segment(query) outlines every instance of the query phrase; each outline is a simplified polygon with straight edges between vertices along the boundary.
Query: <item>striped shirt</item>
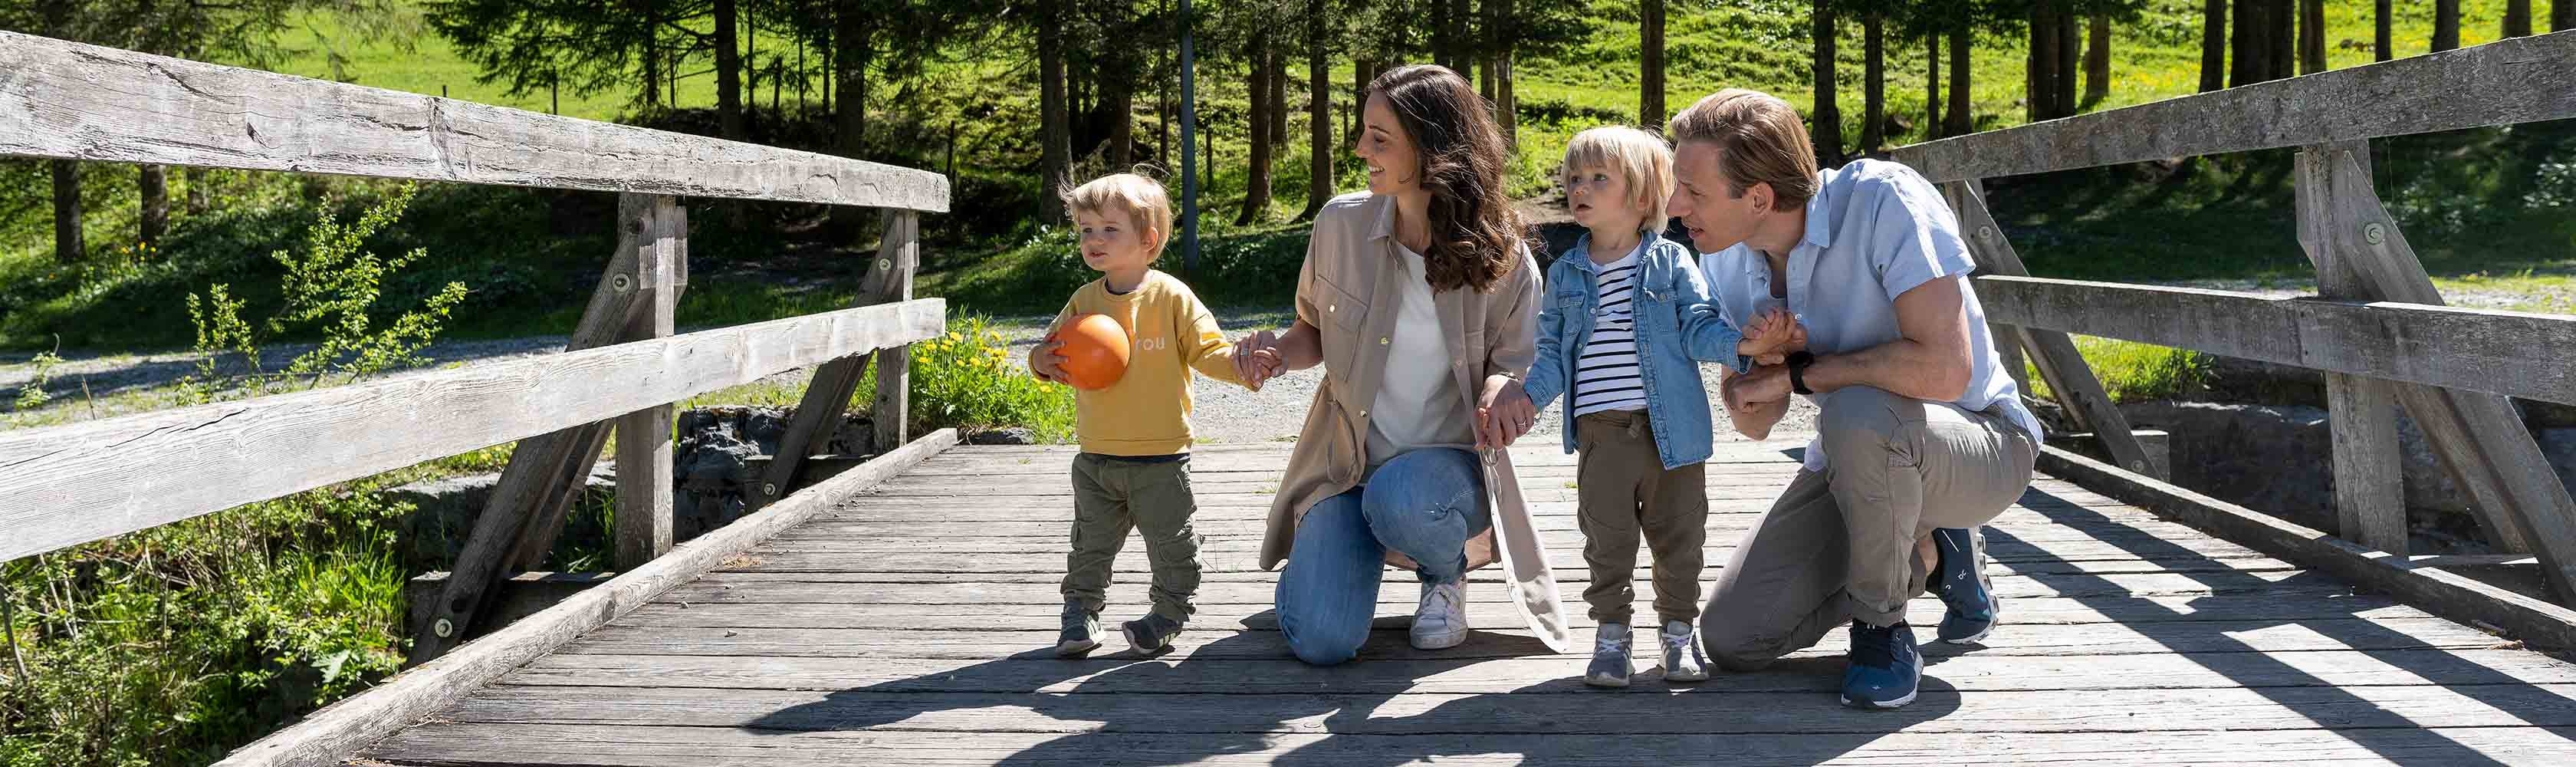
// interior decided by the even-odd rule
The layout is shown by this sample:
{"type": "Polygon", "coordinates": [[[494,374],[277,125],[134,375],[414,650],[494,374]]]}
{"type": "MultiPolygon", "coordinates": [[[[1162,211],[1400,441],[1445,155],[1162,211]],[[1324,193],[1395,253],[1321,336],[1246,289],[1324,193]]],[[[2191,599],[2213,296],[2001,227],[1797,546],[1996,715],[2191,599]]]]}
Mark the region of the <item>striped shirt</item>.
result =
{"type": "Polygon", "coordinates": [[[1572,415],[1577,416],[1610,410],[1644,410],[1647,406],[1636,351],[1632,297],[1640,260],[1638,252],[1632,252],[1617,261],[1597,268],[1598,302],[1593,314],[1593,327],[1578,358],[1571,387],[1572,415]]]}

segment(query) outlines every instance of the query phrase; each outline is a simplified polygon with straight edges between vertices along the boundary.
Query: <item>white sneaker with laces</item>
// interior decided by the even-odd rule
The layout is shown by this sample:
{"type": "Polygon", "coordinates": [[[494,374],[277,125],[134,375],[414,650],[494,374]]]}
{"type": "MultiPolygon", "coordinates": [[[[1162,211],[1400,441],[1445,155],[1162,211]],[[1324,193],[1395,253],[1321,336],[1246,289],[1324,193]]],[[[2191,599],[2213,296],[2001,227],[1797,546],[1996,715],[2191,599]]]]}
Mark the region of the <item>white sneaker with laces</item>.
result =
{"type": "Polygon", "coordinates": [[[1604,623],[1596,627],[1595,651],[1584,677],[1585,684],[1593,687],[1626,688],[1633,668],[1630,649],[1630,627],[1624,624],[1604,623]]]}
{"type": "Polygon", "coordinates": [[[1464,609],[1464,578],[1458,581],[1442,584],[1423,584],[1417,612],[1410,628],[1410,640],[1413,647],[1426,650],[1446,649],[1463,643],[1470,632],[1464,609]]]}
{"type": "Polygon", "coordinates": [[[1660,629],[1659,637],[1663,652],[1664,679],[1669,682],[1700,682],[1709,678],[1702,649],[1696,639],[1694,626],[1684,621],[1666,621],[1660,629]]]}

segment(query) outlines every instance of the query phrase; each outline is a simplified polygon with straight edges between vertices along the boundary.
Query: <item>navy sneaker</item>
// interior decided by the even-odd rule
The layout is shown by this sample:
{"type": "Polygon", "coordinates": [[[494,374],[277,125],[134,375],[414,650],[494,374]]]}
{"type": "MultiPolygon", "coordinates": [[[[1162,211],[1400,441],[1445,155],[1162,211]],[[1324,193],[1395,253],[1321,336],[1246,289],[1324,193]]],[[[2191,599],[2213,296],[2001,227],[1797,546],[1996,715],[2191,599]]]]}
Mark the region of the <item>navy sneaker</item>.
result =
{"type": "Polygon", "coordinates": [[[1056,650],[1057,657],[1072,658],[1083,657],[1098,647],[1102,626],[1097,612],[1089,609],[1080,602],[1067,599],[1061,611],[1059,640],[1056,650]]]}
{"type": "Polygon", "coordinates": [[[1984,538],[1980,529],[1941,528],[1933,531],[1932,538],[1939,556],[1928,590],[1940,596],[1947,609],[1935,635],[1940,642],[1956,644],[1976,643],[1986,637],[1996,624],[2000,609],[2000,598],[1994,594],[1984,568],[1985,556],[1984,538]]]}
{"type": "Polygon", "coordinates": [[[1923,664],[1916,648],[1911,628],[1902,622],[1883,628],[1872,627],[1856,620],[1851,626],[1849,664],[1842,680],[1840,700],[1844,706],[1868,709],[1895,709],[1911,703],[1915,698],[1923,664]]]}
{"type": "Polygon", "coordinates": [[[1150,654],[1159,652],[1169,648],[1173,639],[1182,629],[1182,624],[1158,613],[1149,613],[1141,618],[1123,623],[1122,630],[1132,649],[1139,653],[1150,654]]]}

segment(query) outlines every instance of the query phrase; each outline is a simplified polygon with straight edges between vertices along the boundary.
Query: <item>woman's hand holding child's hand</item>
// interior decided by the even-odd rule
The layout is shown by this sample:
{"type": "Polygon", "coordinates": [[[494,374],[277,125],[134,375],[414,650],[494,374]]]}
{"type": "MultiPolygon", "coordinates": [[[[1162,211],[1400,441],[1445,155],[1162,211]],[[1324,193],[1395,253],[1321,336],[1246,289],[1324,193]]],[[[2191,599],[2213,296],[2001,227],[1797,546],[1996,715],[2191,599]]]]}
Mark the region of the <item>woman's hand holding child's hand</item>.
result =
{"type": "Polygon", "coordinates": [[[1479,449],[1507,447],[1534,427],[1537,411],[1519,380],[1502,375],[1488,377],[1479,403],[1476,422],[1479,449]]]}
{"type": "Polygon", "coordinates": [[[1244,335],[1235,342],[1232,359],[1238,374],[1248,389],[1258,391],[1266,381],[1282,373],[1284,369],[1284,363],[1277,350],[1278,342],[1277,335],[1267,329],[1244,335]]]}
{"type": "Polygon", "coordinates": [[[1748,327],[1744,339],[1739,346],[1739,353],[1752,358],[1755,364],[1765,366],[1782,364],[1789,353],[1805,349],[1807,341],[1806,329],[1785,309],[1775,307],[1764,312],[1748,327]]]}

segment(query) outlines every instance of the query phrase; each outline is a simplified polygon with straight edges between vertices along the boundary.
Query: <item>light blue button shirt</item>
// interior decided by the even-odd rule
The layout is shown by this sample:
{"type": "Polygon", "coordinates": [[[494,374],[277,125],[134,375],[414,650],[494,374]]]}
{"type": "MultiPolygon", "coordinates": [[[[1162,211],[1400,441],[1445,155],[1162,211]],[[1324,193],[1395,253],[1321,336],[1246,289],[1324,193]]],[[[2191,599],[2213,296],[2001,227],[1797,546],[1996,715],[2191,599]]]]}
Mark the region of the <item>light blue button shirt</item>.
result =
{"type": "MultiPolygon", "coordinates": [[[[1891,161],[1861,160],[1822,173],[1819,193],[1807,202],[1806,234],[1788,257],[1786,304],[1807,327],[1809,351],[1821,355],[1850,353],[1900,339],[1894,298],[1933,279],[1968,275],[1974,268],[1955,218],[1938,190],[1914,170],[1891,161]]],[[[1962,398],[1946,404],[1972,413],[1997,408],[2038,441],[2043,429],[2021,402],[2014,379],[2004,371],[1980,302],[1970,286],[1962,286],[1974,370],[1962,398]]],[[[1782,300],[1772,297],[1771,273],[1764,257],[1740,243],[1726,250],[1700,256],[1700,266],[1728,319],[1740,325],[1782,300]]],[[[1819,444],[1811,443],[1805,452],[1805,468],[1823,471],[1825,458],[1819,444]]],[[[1809,398],[1821,408],[1833,395],[1829,391],[1809,398]]]]}

